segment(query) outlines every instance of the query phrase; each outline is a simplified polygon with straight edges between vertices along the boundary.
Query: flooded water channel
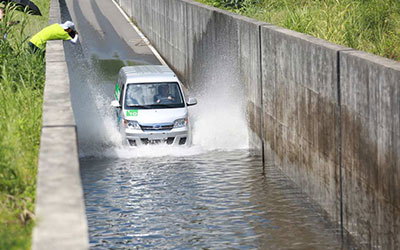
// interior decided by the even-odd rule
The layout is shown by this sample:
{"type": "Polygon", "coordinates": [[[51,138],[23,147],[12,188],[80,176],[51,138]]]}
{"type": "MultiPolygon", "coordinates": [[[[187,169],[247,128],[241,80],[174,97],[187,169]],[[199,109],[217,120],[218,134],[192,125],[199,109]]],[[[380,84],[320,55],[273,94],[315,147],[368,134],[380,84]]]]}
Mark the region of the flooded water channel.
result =
{"type": "Polygon", "coordinates": [[[329,227],[327,223],[313,206],[306,195],[299,190],[274,166],[266,167],[264,174],[260,158],[252,156],[246,150],[216,151],[178,157],[174,156],[122,158],[81,158],[81,169],[89,227],[90,243],[93,249],[271,249],[342,249],[334,229],[329,227]]]}
{"type": "Polygon", "coordinates": [[[78,131],[81,172],[89,230],[90,249],[345,249],[335,228],[327,222],[313,202],[304,194],[273,165],[262,166],[262,159],[249,153],[245,106],[241,101],[243,93],[232,85],[236,77],[234,72],[218,70],[219,79],[204,79],[205,85],[192,94],[198,99],[199,104],[190,108],[190,120],[193,125],[193,146],[189,148],[183,147],[151,146],[140,148],[124,148],[114,118],[115,112],[110,106],[113,96],[113,89],[119,68],[124,65],[151,64],[159,63],[149,50],[138,43],[138,37],[110,0],[60,0],[63,10],[63,20],[73,20],[80,33],[80,44],[73,46],[67,44],[65,48],[71,83],[71,95],[78,131]]]}

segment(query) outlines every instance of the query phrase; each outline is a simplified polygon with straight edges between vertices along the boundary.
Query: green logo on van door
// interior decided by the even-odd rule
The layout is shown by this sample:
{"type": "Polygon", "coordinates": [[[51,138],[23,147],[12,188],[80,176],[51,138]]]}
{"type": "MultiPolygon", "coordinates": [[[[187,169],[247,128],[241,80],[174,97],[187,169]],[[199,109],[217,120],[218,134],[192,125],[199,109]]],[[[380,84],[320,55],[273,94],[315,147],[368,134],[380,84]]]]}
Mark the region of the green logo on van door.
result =
{"type": "Polygon", "coordinates": [[[118,83],[115,85],[115,99],[119,101],[120,91],[120,89],[118,83]]]}
{"type": "Polygon", "coordinates": [[[138,110],[127,110],[126,113],[127,118],[129,116],[138,116],[138,110]]]}

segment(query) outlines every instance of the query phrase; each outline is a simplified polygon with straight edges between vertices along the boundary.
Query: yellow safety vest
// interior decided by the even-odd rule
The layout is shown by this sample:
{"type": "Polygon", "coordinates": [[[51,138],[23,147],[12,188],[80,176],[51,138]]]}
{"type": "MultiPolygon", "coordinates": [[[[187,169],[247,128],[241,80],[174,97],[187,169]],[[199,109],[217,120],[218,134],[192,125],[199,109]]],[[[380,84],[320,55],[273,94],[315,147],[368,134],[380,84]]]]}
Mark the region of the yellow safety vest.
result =
{"type": "Polygon", "coordinates": [[[60,24],[56,23],[46,27],[32,37],[30,41],[32,43],[41,49],[45,49],[45,45],[48,40],[61,40],[59,39],[66,40],[70,40],[72,39],[68,33],[62,28],[60,24]]]}

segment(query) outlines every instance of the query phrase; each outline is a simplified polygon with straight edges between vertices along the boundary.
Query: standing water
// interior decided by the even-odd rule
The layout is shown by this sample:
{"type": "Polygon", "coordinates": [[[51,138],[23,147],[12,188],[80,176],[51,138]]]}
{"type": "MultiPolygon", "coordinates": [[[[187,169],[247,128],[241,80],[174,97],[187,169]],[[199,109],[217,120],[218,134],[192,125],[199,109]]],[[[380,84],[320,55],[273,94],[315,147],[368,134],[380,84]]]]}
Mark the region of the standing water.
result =
{"type": "Polygon", "coordinates": [[[259,158],[250,156],[246,150],[220,151],[216,150],[193,155],[178,155],[126,158],[85,158],[81,160],[82,174],[89,226],[90,243],[93,249],[269,249],[340,249],[340,242],[336,239],[334,230],[328,228],[325,222],[306,196],[297,189],[273,166],[267,168],[264,175],[259,158]]]}
{"type": "Polygon", "coordinates": [[[260,158],[249,153],[247,130],[243,100],[243,92],[234,83],[237,76],[228,69],[222,70],[211,62],[208,70],[219,69],[218,77],[201,79],[194,96],[198,98],[198,105],[189,108],[191,122],[193,126],[193,147],[147,146],[136,148],[127,148],[122,146],[120,134],[116,126],[115,112],[110,106],[113,96],[113,90],[119,68],[124,65],[157,64],[157,60],[142,48],[132,48],[123,40],[136,41],[137,37],[130,37],[134,33],[109,0],[92,1],[60,0],[72,12],[64,11],[64,19],[73,19],[80,33],[81,45],[65,47],[71,82],[71,96],[78,129],[81,172],[89,230],[90,244],[93,249],[307,249],[339,249],[343,247],[334,228],[325,220],[311,200],[298,189],[275,166],[267,164],[264,170],[260,158]]]}

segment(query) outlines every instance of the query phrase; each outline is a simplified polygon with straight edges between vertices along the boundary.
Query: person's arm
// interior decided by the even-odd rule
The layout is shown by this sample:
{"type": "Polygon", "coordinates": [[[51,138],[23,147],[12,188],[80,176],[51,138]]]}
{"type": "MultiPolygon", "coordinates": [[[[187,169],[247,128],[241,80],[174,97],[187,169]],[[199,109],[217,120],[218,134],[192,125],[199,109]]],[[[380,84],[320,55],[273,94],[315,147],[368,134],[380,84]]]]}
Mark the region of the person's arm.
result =
{"type": "Polygon", "coordinates": [[[74,44],[77,42],[78,38],[78,32],[74,30],[68,29],[64,31],[67,31],[68,35],[69,36],[67,37],[71,39],[67,39],[69,41],[74,44]]]}
{"type": "Polygon", "coordinates": [[[74,38],[70,39],[69,41],[74,44],[76,44],[76,43],[78,39],[78,34],[75,34],[74,38]]]}

